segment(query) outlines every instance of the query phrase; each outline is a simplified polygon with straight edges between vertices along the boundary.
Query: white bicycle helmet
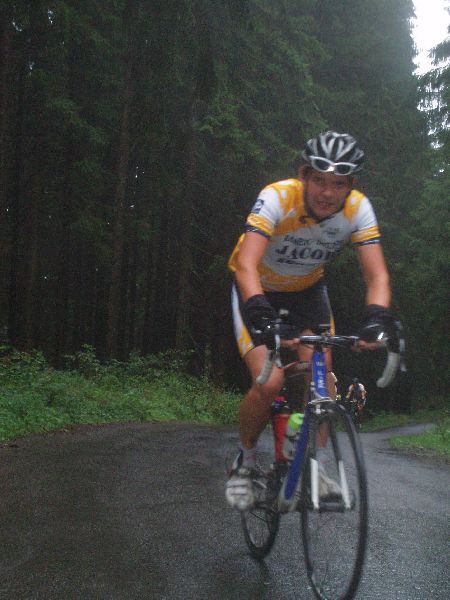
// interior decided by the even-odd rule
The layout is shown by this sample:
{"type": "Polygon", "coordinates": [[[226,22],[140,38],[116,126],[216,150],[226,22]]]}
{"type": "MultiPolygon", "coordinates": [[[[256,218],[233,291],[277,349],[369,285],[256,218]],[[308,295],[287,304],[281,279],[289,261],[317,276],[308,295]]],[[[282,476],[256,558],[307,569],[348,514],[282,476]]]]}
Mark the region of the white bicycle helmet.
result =
{"type": "Polygon", "coordinates": [[[327,131],[309,140],[306,144],[302,154],[303,159],[314,169],[323,172],[331,172],[337,175],[346,176],[350,175],[362,169],[362,164],[364,161],[364,153],[359,147],[355,139],[350,135],[346,133],[338,133],[334,131],[327,131]]]}

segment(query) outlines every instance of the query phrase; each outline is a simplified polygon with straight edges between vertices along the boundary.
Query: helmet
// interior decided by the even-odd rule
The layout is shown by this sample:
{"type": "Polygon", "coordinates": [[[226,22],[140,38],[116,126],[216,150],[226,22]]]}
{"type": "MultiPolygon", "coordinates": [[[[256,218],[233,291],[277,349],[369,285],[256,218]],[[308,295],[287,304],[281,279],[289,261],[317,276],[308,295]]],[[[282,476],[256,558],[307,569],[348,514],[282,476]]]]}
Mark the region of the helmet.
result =
{"type": "Polygon", "coordinates": [[[309,140],[306,144],[301,157],[314,169],[323,172],[331,172],[337,175],[346,176],[350,175],[362,169],[362,164],[364,160],[364,153],[359,147],[355,139],[350,135],[346,133],[341,134],[334,131],[327,131],[309,140]]]}
{"type": "Polygon", "coordinates": [[[355,384],[359,383],[359,379],[357,378],[353,378],[352,383],[355,384]]]}

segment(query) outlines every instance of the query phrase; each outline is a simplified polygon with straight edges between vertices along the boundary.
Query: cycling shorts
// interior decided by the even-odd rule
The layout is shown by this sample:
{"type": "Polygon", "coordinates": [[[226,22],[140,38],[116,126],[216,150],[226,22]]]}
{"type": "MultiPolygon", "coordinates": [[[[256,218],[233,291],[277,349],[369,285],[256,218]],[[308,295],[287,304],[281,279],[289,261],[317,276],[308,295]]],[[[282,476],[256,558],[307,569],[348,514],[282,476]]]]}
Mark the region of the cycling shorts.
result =
{"type": "MultiPolygon", "coordinates": [[[[299,292],[265,292],[265,296],[276,311],[288,311],[288,315],[282,318],[284,323],[294,326],[297,331],[302,332],[308,329],[314,329],[319,325],[330,324],[330,333],[334,334],[334,321],[328,295],[327,289],[323,278],[313,286],[299,292]]],[[[241,312],[242,300],[237,285],[233,283],[232,290],[232,310],[235,335],[239,350],[242,357],[253,348],[264,344],[264,340],[260,334],[251,333],[244,323],[241,312]]]]}

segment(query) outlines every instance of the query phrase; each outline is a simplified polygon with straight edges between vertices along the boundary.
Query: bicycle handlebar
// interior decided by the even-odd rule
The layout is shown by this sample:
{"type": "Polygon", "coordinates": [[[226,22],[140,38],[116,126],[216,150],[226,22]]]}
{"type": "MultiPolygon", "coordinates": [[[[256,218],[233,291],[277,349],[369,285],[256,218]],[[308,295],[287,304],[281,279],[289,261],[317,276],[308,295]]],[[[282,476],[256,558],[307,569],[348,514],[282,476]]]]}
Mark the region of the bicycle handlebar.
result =
{"type": "Polygon", "coordinates": [[[388,354],[384,369],[382,375],[377,379],[376,384],[378,388],[384,388],[390,385],[394,379],[399,367],[400,361],[400,354],[397,354],[388,350],[387,354],[388,354]]]}
{"type": "MultiPolygon", "coordinates": [[[[377,387],[384,388],[390,385],[393,381],[398,370],[406,371],[403,358],[404,356],[405,345],[400,322],[395,322],[396,335],[394,340],[382,336],[380,340],[386,347],[387,351],[387,359],[382,374],[378,379],[376,383],[377,387]]],[[[281,369],[282,365],[280,357],[281,339],[276,327],[270,326],[267,333],[271,336],[273,343],[267,354],[263,367],[260,373],[256,378],[256,382],[261,385],[266,384],[275,363],[281,369]]],[[[305,335],[299,337],[299,344],[318,344],[324,346],[351,347],[356,345],[359,340],[359,336],[350,336],[330,335],[326,333],[319,335],[305,335]]]]}
{"type": "Polygon", "coordinates": [[[405,342],[402,325],[400,321],[395,321],[394,325],[395,329],[395,335],[392,339],[387,338],[386,343],[388,355],[384,370],[381,376],[376,383],[377,387],[384,388],[391,384],[398,370],[405,372],[406,368],[404,360],[405,350],[405,342]]]}

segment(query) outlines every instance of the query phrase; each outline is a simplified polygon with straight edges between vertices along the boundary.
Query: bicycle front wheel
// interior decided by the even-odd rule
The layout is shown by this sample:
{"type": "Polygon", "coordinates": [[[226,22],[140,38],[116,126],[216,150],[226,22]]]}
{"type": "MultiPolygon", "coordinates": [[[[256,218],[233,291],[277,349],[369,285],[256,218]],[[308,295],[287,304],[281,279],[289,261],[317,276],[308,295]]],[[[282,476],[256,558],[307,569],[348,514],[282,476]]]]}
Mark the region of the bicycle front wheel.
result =
{"type": "Polygon", "coordinates": [[[367,538],[368,520],[368,505],[366,475],[361,445],[350,415],[341,407],[332,402],[323,405],[319,415],[313,414],[312,419],[316,420],[317,445],[322,446],[325,442],[325,453],[321,451],[327,478],[333,480],[328,487],[319,473],[319,506],[314,507],[311,498],[311,458],[315,458],[315,443],[311,444],[312,452],[309,456],[302,482],[302,498],[301,517],[303,544],[307,573],[316,597],[322,600],[348,600],[354,597],[362,572],[367,538]]]}
{"type": "Polygon", "coordinates": [[[277,508],[277,499],[280,486],[281,471],[276,465],[268,473],[260,472],[254,474],[253,481],[253,485],[255,496],[255,503],[253,507],[246,511],[242,512],[241,518],[244,535],[246,542],[251,554],[254,558],[261,559],[265,557],[271,550],[278,532],[280,515],[277,508]]]}

